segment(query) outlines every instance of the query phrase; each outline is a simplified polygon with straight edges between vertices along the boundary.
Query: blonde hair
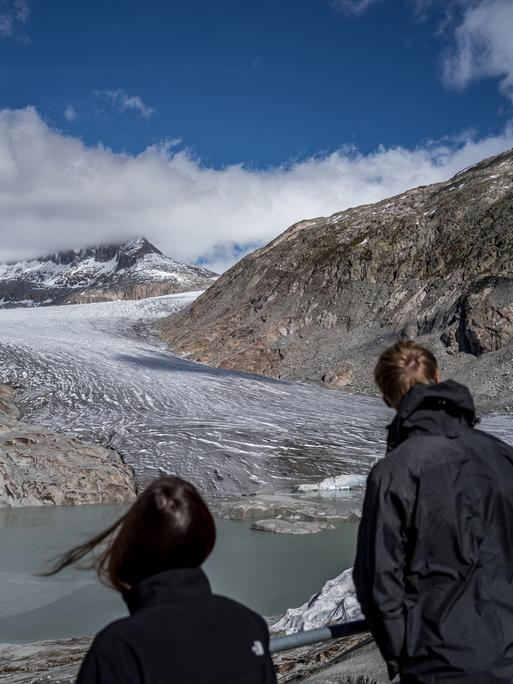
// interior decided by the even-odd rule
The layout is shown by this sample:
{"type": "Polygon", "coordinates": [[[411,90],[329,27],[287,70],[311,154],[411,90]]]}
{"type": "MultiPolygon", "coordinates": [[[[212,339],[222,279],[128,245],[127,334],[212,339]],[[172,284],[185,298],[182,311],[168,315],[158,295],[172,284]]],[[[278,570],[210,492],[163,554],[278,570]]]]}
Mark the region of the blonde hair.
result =
{"type": "Polygon", "coordinates": [[[439,373],[436,359],[430,350],[411,341],[399,341],[381,354],[374,371],[375,380],[384,398],[389,405],[397,409],[402,399],[414,385],[436,383],[439,378],[439,373]]]}

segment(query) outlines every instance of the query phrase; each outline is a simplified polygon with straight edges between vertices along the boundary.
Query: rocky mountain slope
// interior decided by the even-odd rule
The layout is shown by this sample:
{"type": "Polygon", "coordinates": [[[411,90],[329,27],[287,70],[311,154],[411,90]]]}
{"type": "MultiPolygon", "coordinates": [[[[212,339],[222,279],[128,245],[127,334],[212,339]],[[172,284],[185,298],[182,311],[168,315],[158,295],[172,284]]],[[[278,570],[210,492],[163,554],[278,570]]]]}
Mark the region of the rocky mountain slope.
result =
{"type": "Polygon", "coordinates": [[[38,259],[9,264],[0,264],[0,306],[24,306],[79,303],[120,299],[138,299],[206,288],[217,278],[215,273],[201,267],[179,263],[166,256],[144,238],[140,238],[118,245],[109,245],[61,252],[38,259]]]}
{"type": "Polygon", "coordinates": [[[81,442],[76,438],[52,433],[26,424],[18,420],[19,414],[14,402],[14,389],[0,384],[0,507],[32,506],[54,504],[119,503],[133,499],[135,495],[135,486],[131,468],[123,463],[118,454],[113,450],[81,442]]]}
{"type": "Polygon", "coordinates": [[[206,363],[280,377],[322,380],[331,386],[363,391],[372,387],[371,365],[378,350],[398,337],[418,338],[434,347],[441,356],[443,367],[482,391],[482,400],[493,400],[504,392],[503,371],[509,373],[513,348],[513,150],[462,171],[447,182],[417,188],[390,199],[295,224],[267,246],[247,256],[226,273],[188,309],[161,323],[162,336],[178,351],[206,363]]]}

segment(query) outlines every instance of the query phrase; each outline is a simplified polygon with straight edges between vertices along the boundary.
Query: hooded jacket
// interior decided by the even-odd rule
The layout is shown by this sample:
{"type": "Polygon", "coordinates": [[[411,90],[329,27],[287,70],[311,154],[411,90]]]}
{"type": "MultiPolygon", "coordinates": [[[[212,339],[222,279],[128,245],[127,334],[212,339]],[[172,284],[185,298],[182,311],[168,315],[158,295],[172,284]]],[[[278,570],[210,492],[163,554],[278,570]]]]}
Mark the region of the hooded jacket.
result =
{"type": "Polygon", "coordinates": [[[401,672],[401,682],[425,684],[444,682],[474,684],[511,684],[513,680],[513,449],[503,442],[475,428],[474,403],[467,389],[451,380],[434,385],[416,385],[402,400],[396,418],[389,427],[388,453],[371,471],[368,480],[359,534],[354,576],[357,594],[376,641],[388,665],[390,677],[401,672]]]}
{"type": "Polygon", "coordinates": [[[232,600],[212,594],[207,577],[200,568],[168,570],[146,579],[124,596],[131,616],[112,623],[96,636],[79,672],[77,684],[249,684],[274,684],[276,680],[268,648],[269,636],[267,625],[260,616],[232,600]]]}

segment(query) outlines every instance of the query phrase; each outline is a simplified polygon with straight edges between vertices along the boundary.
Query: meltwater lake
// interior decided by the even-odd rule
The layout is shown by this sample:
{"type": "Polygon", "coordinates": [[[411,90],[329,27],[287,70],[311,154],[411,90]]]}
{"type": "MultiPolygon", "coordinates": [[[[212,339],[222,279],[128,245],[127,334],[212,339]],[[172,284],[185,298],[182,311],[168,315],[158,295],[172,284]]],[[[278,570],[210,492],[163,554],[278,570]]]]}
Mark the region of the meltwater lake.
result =
{"type": "MultiPolygon", "coordinates": [[[[2,542],[0,561],[0,642],[22,642],[92,635],[109,622],[126,614],[124,603],[117,593],[101,585],[92,571],[72,569],[50,578],[38,577],[37,573],[47,567],[48,560],[110,524],[126,509],[121,505],[85,505],[74,507],[32,507],[13,509],[0,509],[0,535],[2,542]]],[[[216,547],[205,567],[214,591],[238,600],[264,615],[277,615],[289,607],[300,605],[320,589],[323,583],[352,565],[356,543],[357,525],[349,524],[314,535],[285,535],[257,532],[250,529],[250,523],[243,521],[217,520],[218,539],[216,547]]]]}

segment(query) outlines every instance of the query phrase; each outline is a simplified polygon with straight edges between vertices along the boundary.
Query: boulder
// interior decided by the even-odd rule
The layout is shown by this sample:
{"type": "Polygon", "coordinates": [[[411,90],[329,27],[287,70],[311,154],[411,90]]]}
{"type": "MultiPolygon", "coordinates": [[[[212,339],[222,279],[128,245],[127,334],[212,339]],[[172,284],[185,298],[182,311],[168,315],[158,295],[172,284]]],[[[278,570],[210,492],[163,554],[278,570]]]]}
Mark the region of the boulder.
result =
{"type": "Polygon", "coordinates": [[[322,379],[327,386],[332,389],[346,389],[351,385],[354,379],[354,368],[351,364],[346,362],[347,363],[341,363],[336,367],[325,374],[322,379]]]}
{"type": "Polygon", "coordinates": [[[114,450],[84,443],[75,438],[29,426],[17,420],[17,410],[13,403],[14,392],[9,388],[0,384],[0,506],[9,507],[61,504],[110,503],[120,503],[132,500],[136,493],[132,470],[114,450]]]}

